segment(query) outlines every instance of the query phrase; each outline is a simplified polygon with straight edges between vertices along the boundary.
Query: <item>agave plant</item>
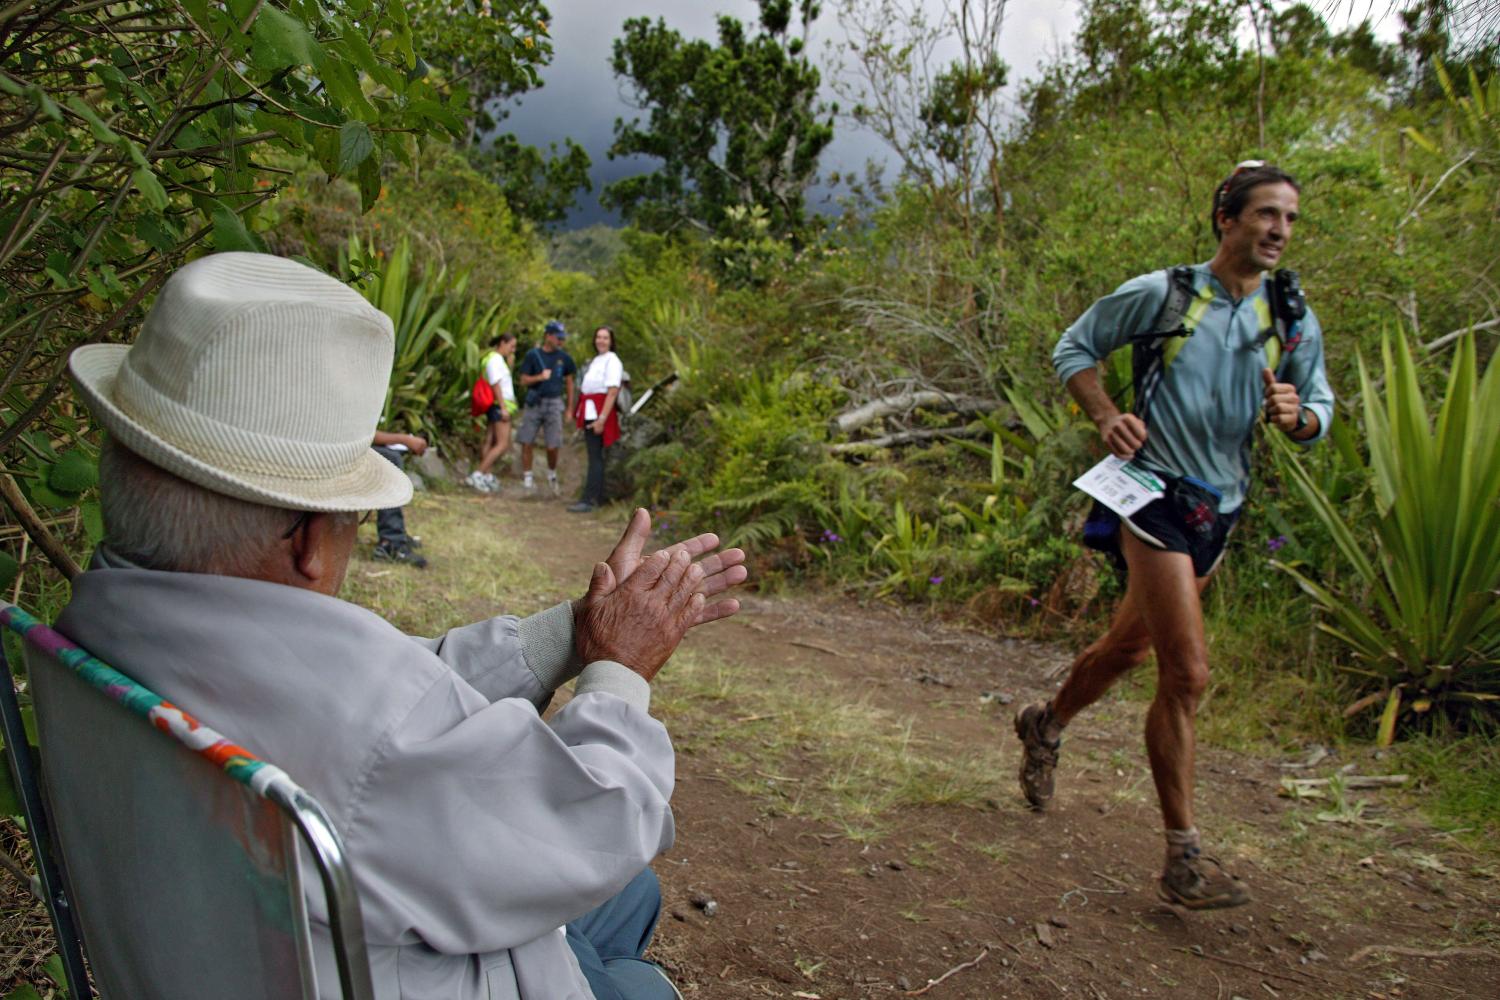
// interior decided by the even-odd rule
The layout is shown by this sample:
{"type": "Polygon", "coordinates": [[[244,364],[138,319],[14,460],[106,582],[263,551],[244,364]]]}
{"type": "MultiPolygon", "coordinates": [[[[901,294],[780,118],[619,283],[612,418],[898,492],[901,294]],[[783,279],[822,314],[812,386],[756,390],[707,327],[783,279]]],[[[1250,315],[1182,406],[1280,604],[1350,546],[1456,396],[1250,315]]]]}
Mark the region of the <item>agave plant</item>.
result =
{"type": "Polygon", "coordinates": [[[1480,378],[1472,333],[1459,343],[1435,426],[1430,420],[1406,337],[1383,337],[1384,396],[1360,357],[1359,370],[1370,476],[1377,512],[1372,524],[1350,523],[1284,444],[1280,450],[1286,474],[1297,484],[1353,572],[1352,585],[1335,591],[1289,565],[1275,562],[1324,608],[1329,620],[1319,625],[1353,652],[1357,672],[1379,683],[1377,689],[1357,704],[1384,704],[1378,739],[1388,746],[1400,721],[1438,709],[1459,724],[1493,721],[1500,715],[1500,365],[1491,362],[1480,378]]]}
{"type": "Polygon", "coordinates": [[[514,308],[500,303],[483,308],[466,294],[468,275],[450,278],[445,267],[425,275],[415,268],[410,240],[402,238],[386,259],[380,259],[355,236],[340,260],[345,277],[353,279],[366,299],[391,318],[395,332],[395,351],[382,424],[434,437],[466,420],[469,411],[463,398],[477,369],[483,345],[503,323],[514,318],[514,308]]]}

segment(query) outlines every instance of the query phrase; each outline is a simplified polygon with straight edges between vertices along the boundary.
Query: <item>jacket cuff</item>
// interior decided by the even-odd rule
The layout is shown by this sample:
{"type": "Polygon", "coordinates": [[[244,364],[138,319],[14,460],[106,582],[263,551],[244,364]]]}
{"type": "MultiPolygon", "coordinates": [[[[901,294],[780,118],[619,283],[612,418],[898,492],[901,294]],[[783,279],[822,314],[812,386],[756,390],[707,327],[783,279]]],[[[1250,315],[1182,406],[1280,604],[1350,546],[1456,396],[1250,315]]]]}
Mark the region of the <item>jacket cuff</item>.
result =
{"type": "Polygon", "coordinates": [[[575,697],[590,693],[602,693],[612,695],[645,712],[649,711],[650,701],[650,684],[638,674],[618,662],[605,660],[589,663],[581,673],[575,687],[575,697]]]}
{"type": "Polygon", "coordinates": [[[552,692],[578,674],[583,665],[578,660],[574,646],[574,622],[571,602],[564,602],[519,621],[517,627],[525,662],[545,692],[552,692]]]}

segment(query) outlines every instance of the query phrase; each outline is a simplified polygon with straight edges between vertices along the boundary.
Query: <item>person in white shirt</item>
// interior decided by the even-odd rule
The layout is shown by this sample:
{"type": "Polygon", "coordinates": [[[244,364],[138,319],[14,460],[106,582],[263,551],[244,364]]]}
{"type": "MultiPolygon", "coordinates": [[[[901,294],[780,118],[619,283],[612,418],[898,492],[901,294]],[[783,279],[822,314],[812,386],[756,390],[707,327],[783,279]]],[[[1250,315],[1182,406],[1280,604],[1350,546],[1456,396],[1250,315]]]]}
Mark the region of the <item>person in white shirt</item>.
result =
{"type": "Polygon", "coordinates": [[[498,478],[490,473],[491,466],[508,453],[511,438],[512,416],[518,408],[509,363],[516,351],[517,339],[515,333],[505,332],[496,337],[491,351],[482,359],[484,380],[492,387],[494,399],[486,414],[486,437],[480,464],[469,476],[467,483],[480,492],[498,492],[500,488],[498,478]]]}
{"type": "Polygon", "coordinates": [[[615,333],[609,326],[599,326],[594,335],[596,354],[582,376],[580,396],[575,413],[577,424],[584,432],[588,458],[588,467],[582,497],[566,509],[570,512],[585,514],[604,504],[604,481],[606,450],[618,440],[620,433],[617,399],[623,380],[623,365],[615,351],[615,333]]]}

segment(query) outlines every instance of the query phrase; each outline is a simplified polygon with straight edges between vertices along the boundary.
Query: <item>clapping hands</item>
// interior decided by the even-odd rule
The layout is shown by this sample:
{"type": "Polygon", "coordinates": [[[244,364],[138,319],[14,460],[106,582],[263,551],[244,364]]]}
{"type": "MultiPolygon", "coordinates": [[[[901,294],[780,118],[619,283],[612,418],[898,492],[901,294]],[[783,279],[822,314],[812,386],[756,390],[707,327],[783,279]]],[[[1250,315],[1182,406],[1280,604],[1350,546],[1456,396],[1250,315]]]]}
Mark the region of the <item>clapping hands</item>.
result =
{"type": "Polygon", "coordinates": [[[735,598],[714,599],[748,579],[744,552],[737,548],[716,552],[720,539],[710,532],[675,544],[644,558],[642,554],[650,535],[650,515],[643,509],[636,509],[621,538],[606,561],[596,565],[586,596],[575,603],[575,640],[580,657],[585,663],[600,659],[616,660],[651,680],[689,628],[731,616],[740,609],[735,598]]]}

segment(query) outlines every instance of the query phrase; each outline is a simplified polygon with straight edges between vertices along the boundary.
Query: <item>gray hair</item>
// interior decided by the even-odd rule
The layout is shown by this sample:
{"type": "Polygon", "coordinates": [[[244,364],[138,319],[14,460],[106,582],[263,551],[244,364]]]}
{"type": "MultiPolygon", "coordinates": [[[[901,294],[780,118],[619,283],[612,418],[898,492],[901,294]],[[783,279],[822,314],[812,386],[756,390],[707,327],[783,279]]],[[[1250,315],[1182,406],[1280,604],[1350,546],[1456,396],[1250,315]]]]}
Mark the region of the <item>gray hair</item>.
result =
{"type": "MultiPolygon", "coordinates": [[[[303,512],[254,503],[216,493],[169,473],[106,436],[100,454],[100,494],[105,533],[103,542],[112,552],[145,569],[249,576],[262,566],[303,512]]],[[[354,520],[355,513],[338,516],[354,520]]]]}

